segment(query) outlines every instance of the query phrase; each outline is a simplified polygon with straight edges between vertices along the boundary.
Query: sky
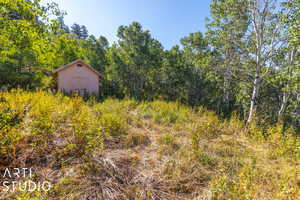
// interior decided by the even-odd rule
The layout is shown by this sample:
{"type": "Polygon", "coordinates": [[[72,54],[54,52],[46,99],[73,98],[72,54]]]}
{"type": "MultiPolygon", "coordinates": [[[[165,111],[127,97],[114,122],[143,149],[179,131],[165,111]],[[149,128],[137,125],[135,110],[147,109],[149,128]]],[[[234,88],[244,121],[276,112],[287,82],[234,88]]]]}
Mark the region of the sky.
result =
{"type": "Polygon", "coordinates": [[[116,36],[118,27],[121,25],[128,25],[134,21],[137,21],[141,23],[144,29],[150,30],[151,35],[156,39],[160,41],[165,48],[168,49],[174,45],[179,44],[180,38],[186,36],[190,33],[198,31],[205,32],[205,18],[209,16],[209,8],[211,0],[52,0],[58,4],[59,8],[67,12],[65,19],[65,23],[70,26],[75,22],[81,25],[85,25],[88,29],[89,33],[98,37],[101,35],[106,37],[111,43],[117,40],[116,36]]]}

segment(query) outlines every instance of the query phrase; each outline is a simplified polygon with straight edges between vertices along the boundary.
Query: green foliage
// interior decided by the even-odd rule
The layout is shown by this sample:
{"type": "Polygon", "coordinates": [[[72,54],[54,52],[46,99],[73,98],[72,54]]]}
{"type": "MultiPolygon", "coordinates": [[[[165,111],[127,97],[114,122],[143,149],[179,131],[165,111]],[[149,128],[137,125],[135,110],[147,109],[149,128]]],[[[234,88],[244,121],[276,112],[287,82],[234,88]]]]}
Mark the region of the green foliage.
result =
{"type": "Polygon", "coordinates": [[[169,103],[161,101],[156,101],[148,103],[144,103],[138,106],[138,113],[141,117],[148,118],[153,118],[153,119],[156,123],[163,124],[181,123],[185,122],[189,120],[189,113],[191,110],[187,107],[181,105],[177,103],[169,103]]]}
{"type": "MultiPolygon", "coordinates": [[[[42,75],[41,71],[50,68],[48,68],[52,60],[47,59],[53,57],[47,36],[47,32],[48,24],[46,23],[46,13],[40,4],[40,1],[29,1],[25,0],[7,1],[0,1],[1,8],[0,13],[1,23],[0,28],[1,32],[0,41],[1,46],[0,51],[1,56],[0,61],[1,65],[0,69],[1,73],[1,85],[6,85],[10,87],[17,87],[18,85],[24,87],[29,86],[33,87],[39,84],[38,80],[42,75]],[[18,82],[11,81],[18,79],[18,82]],[[43,69],[42,69],[38,66],[43,66],[43,69]],[[44,22],[39,20],[45,20],[44,22]]],[[[49,7],[50,11],[53,7],[49,7]]]]}
{"type": "MultiPolygon", "coordinates": [[[[298,27],[299,9],[298,0],[285,0],[281,5],[263,4],[267,9],[258,9],[257,15],[269,17],[259,17],[268,28],[258,30],[260,34],[256,34],[251,18],[250,10],[255,8],[259,1],[243,1],[231,0],[225,1],[213,0],[210,7],[212,17],[208,21],[206,35],[199,32],[192,33],[180,39],[180,45],[176,45],[168,50],[164,50],[160,42],[153,38],[148,30],[144,30],[140,23],[134,22],[126,26],[120,26],[117,34],[118,42],[110,46],[105,36],[96,37],[89,34],[86,26],[75,23],[70,29],[64,22],[64,12],[60,11],[54,2],[43,6],[40,1],[29,1],[25,0],[9,1],[2,0],[0,14],[0,55],[0,87],[9,89],[19,87],[29,89],[40,88],[44,89],[55,88],[56,83],[53,77],[49,76],[51,70],[79,58],[83,59],[105,75],[101,83],[101,98],[109,97],[122,98],[129,97],[138,100],[156,100],[177,101],[192,106],[203,106],[214,111],[222,116],[227,117],[236,112],[240,118],[246,119],[247,114],[256,112],[255,117],[267,124],[272,124],[282,120],[289,126],[299,126],[298,98],[299,88],[299,65],[297,61],[299,57],[298,27]],[[255,46],[256,38],[263,34],[265,41],[261,44],[269,47],[255,46]],[[272,41],[276,44],[269,49],[272,41]],[[259,82],[254,84],[255,76],[259,82]],[[261,50],[268,48],[268,52],[261,50]],[[254,90],[256,94],[251,97],[254,90]]],[[[156,121],[161,121],[158,115],[156,121]]]]}
{"type": "MultiPolygon", "coordinates": [[[[195,198],[205,188],[212,190],[214,199],[297,199],[300,194],[298,181],[300,148],[299,131],[300,120],[299,111],[299,20],[300,0],[287,0],[282,2],[280,7],[264,1],[213,0],[211,4],[211,18],[208,22],[206,35],[199,32],[192,33],[180,39],[180,44],[166,50],[138,21],[118,28],[117,43],[110,45],[105,37],[90,36],[86,27],[75,23],[70,29],[64,22],[64,15],[53,2],[43,6],[40,1],[18,0],[12,1],[0,0],[0,168],[24,164],[33,166],[45,171],[52,170],[54,189],[52,194],[30,193],[13,194],[13,199],[96,199],[149,199],[173,199],[179,197],[195,198]],[[67,97],[38,90],[34,92],[10,89],[20,87],[28,89],[55,87],[55,80],[50,74],[50,70],[79,58],[83,59],[105,75],[100,87],[103,102],[99,103],[96,99],[85,102],[81,97],[67,97]],[[246,127],[244,123],[250,109],[255,113],[246,127]],[[133,99],[118,100],[106,98],[110,96],[121,99],[128,97],[133,99]]],[[[46,178],[40,173],[38,179],[46,178]]]]}
{"type": "Polygon", "coordinates": [[[103,114],[100,119],[100,123],[103,128],[103,132],[107,135],[114,136],[120,136],[126,133],[127,128],[125,122],[125,121],[123,118],[116,114],[110,113],[105,113],[107,114],[103,114]]]}
{"type": "Polygon", "coordinates": [[[1,108],[5,105],[10,105],[11,112],[0,112],[4,118],[0,122],[6,125],[1,130],[1,154],[4,156],[15,157],[14,152],[19,150],[20,146],[27,145],[35,148],[36,152],[44,154],[50,151],[54,154],[58,152],[57,156],[69,154],[73,152],[76,156],[80,156],[98,148],[102,149],[103,141],[103,130],[98,121],[91,112],[91,108],[86,105],[83,100],[79,97],[72,99],[58,95],[54,96],[45,92],[40,91],[35,93],[25,92],[20,90],[16,90],[9,93],[7,92],[1,94],[6,100],[5,104],[1,104],[1,108]]]}
{"type": "Polygon", "coordinates": [[[88,152],[93,151],[98,148],[102,148],[104,135],[103,129],[106,128],[101,126],[101,122],[94,118],[94,116],[91,110],[88,106],[84,104],[82,99],[76,99],[73,105],[74,109],[78,111],[74,114],[74,118],[73,116],[71,123],[72,131],[74,133],[74,137],[73,141],[75,145],[75,150],[80,154],[78,155],[84,154],[88,152]]]}
{"type": "Polygon", "coordinates": [[[250,165],[242,168],[237,174],[235,180],[231,182],[228,177],[224,175],[219,177],[212,182],[211,186],[213,194],[216,199],[221,199],[234,198],[237,196],[243,199],[261,199],[265,198],[282,199],[292,199],[296,198],[297,193],[297,189],[290,186],[287,182],[291,180],[291,177],[285,176],[280,176],[273,173],[275,172],[265,171],[252,165],[250,165]],[[266,181],[270,184],[266,187],[267,191],[263,193],[258,192],[262,186],[266,181]],[[281,188],[281,190],[277,190],[277,188],[281,188]]]}
{"type": "Polygon", "coordinates": [[[111,81],[111,84],[118,84],[123,95],[141,100],[142,99],[153,99],[156,95],[155,93],[158,88],[157,81],[157,76],[158,78],[162,60],[163,50],[161,45],[157,40],[153,39],[148,31],[143,30],[141,24],[134,22],[128,26],[120,26],[118,30],[118,44],[113,45],[110,49],[108,56],[110,64],[106,71],[107,75],[107,79],[111,81]]]}
{"type": "Polygon", "coordinates": [[[18,125],[22,121],[22,117],[23,113],[20,113],[15,110],[10,109],[12,108],[6,103],[6,101],[4,97],[1,101],[2,101],[0,105],[0,126],[1,134],[5,134],[6,133],[13,127],[18,125]]]}

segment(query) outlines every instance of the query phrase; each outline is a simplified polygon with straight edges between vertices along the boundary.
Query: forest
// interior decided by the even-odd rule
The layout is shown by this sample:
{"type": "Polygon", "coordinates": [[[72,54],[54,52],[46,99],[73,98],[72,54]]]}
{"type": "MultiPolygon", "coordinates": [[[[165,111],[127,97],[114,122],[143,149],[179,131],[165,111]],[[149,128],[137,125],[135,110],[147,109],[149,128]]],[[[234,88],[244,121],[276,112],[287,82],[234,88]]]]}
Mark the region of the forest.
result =
{"type": "Polygon", "coordinates": [[[86,25],[75,23],[69,27],[64,20],[67,14],[54,2],[46,4],[41,0],[0,0],[0,199],[7,200],[160,200],[197,200],[201,199],[216,200],[253,200],[297,200],[300,196],[299,168],[300,144],[300,0],[211,0],[210,15],[206,20],[206,31],[191,33],[180,39],[179,44],[167,49],[137,21],[120,26],[117,31],[117,40],[111,43],[105,37],[90,34],[86,25]],[[100,82],[100,96],[86,99],[76,95],[69,96],[56,92],[56,78],[52,75],[53,70],[77,59],[82,59],[104,75],[100,82]],[[22,167],[34,171],[30,176],[6,176],[9,169],[18,169],[22,167]],[[48,183],[48,190],[30,190],[28,183],[48,183]],[[14,185],[14,180],[21,184],[14,185]]]}
{"type": "Polygon", "coordinates": [[[197,106],[201,105],[215,111],[221,116],[229,116],[233,113],[237,113],[247,124],[258,118],[261,124],[282,121],[288,125],[299,126],[299,88],[300,80],[299,47],[300,43],[299,30],[299,0],[289,0],[280,2],[273,0],[213,0],[210,7],[211,16],[207,20],[207,31],[203,33],[199,32],[191,33],[180,40],[180,44],[166,50],[159,41],[153,38],[149,30],[144,30],[141,24],[137,22],[120,26],[117,31],[117,41],[111,44],[102,36],[97,37],[88,33],[88,27],[74,23],[70,28],[64,22],[65,11],[60,11],[57,4],[53,3],[42,5],[40,1],[19,0],[13,1],[1,0],[0,43],[0,83],[3,89],[8,89],[20,87],[31,90],[38,88],[45,89],[54,87],[55,83],[51,73],[53,69],[80,58],[86,61],[104,75],[101,85],[101,97],[132,98],[142,101],[158,99],[169,101],[177,101],[190,106],[197,106]]]}

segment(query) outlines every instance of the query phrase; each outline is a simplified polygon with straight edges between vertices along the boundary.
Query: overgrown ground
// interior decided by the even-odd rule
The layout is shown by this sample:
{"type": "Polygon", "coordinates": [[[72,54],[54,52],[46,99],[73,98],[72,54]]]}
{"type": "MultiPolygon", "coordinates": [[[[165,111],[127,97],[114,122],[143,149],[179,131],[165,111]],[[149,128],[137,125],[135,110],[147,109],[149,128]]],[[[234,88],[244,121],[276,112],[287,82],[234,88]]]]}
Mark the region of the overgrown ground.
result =
{"type": "Polygon", "coordinates": [[[283,137],[281,125],[261,128],[253,125],[247,128],[234,116],[228,120],[221,120],[212,112],[199,107],[192,109],[179,104],[160,101],[139,103],[132,100],[117,100],[109,99],[102,103],[98,103],[92,100],[86,102],[77,96],[72,98],[43,92],[26,92],[18,90],[0,94],[0,161],[1,175],[6,168],[23,167],[35,169],[34,181],[50,181],[54,187],[48,192],[5,192],[0,188],[0,199],[17,199],[21,200],[38,199],[53,200],[64,199],[103,199],[107,200],[138,199],[205,199],[211,190],[214,199],[246,199],[295,200],[300,199],[300,141],[293,129],[288,129],[283,137]]]}

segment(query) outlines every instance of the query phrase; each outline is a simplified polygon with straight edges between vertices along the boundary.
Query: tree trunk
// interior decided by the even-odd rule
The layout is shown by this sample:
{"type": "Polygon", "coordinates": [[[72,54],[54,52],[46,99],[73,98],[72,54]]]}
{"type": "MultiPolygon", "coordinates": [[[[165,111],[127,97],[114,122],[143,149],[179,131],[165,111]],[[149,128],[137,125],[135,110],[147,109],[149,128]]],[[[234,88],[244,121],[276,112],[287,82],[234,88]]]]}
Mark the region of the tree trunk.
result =
{"type": "Polygon", "coordinates": [[[259,9],[255,7],[253,8],[252,9],[252,20],[255,36],[255,40],[256,50],[255,55],[256,53],[255,60],[256,68],[255,73],[255,77],[253,83],[253,89],[252,93],[250,106],[249,113],[247,121],[247,124],[251,123],[256,114],[257,108],[257,98],[258,98],[261,81],[261,60],[262,46],[262,42],[264,37],[262,28],[263,28],[264,23],[263,18],[259,18],[261,14],[259,13],[259,9]],[[261,19],[258,21],[256,20],[261,19]]]}
{"type": "Polygon", "coordinates": [[[223,105],[225,112],[228,112],[230,107],[230,93],[231,93],[230,89],[230,85],[232,77],[232,62],[233,56],[234,56],[232,51],[227,49],[225,52],[225,69],[224,76],[223,101],[223,105]]]}
{"type": "Polygon", "coordinates": [[[231,70],[228,65],[226,68],[226,70],[224,76],[224,85],[223,92],[224,94],[223,98],[224,108],[226,112],[229,110],[229,101],[230,93],[229,89],[230,85],[230,78],[231,80],[230,74],[230,70],[231,70]]]}
{"type": "Polygon", "coordinates": [[[251,102],[250,107],[249,114],[247,122],[248,124],[252,121],[256,114],[257,106],[257,100],[259,92],[260,86],[261,82],[260,84],[260,79],[258,75],[257,75],[254,80],[253,85],[253,89],[251,98],[251,102]]]}
{"type": "MultiPolygon", "coordinates": [[[[282,100],[279,111],[278,112],[278,121],[282,120],[283,119],[283,115],[287,106],[288,101],[290,96],[290,93],[288,91],[284,91],[283,94],[282,100]]],[[[288,63],[288,75],[290,79],[291,77],[292,76],[293,76],[293,67],[294,56],[296,48],[294,47],[293,47],[290,52],[288,63]]],[[[290,81],[288,80],[286,84],[289,85],[290,81]]]]}
{"type": "Polygon", "coordinates": [[[287,92],[284,92],[282,99],[282,102],[280,108],[278,112],[278,121],[281,121],[283,119],[283,115],[286,107],[287,106],[288,98],[289,98],[287,92]]]}
{"type": "Polygon", "coordinates": [[[231,68],[231,57],[230,50],[226,50],[225,55],[225,68],[224,77],[223,100],[224,108],[225,112],[228,112],[229,110],[230,91],[231,73],[232,69],[231,68]]]}

